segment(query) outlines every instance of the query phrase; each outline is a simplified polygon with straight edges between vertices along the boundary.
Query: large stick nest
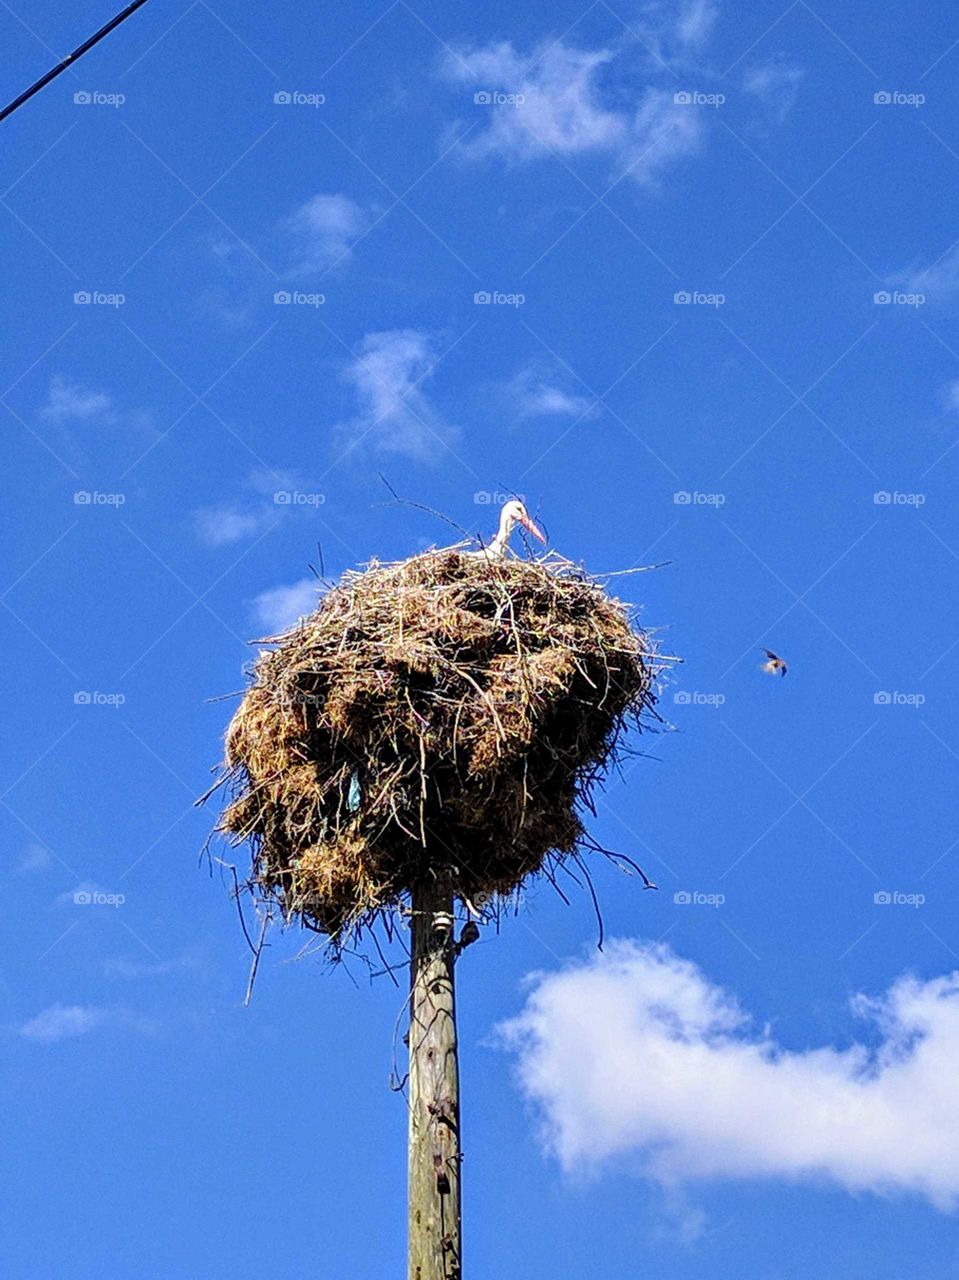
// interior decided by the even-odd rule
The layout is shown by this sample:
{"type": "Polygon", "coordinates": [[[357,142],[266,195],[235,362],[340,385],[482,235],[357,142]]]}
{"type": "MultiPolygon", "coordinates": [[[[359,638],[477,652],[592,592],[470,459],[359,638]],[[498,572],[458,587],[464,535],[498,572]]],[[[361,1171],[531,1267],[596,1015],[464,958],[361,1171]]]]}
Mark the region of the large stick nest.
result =
{"type": "Polygon", "coordinates": [[[655,655],[650,637],[631,626],[627,608],[574,566],[561,558],[491,560],[454,551],[433,551],[402,562],[349,573],[322,597],[316,611],[259,653],[248,688],[227,732],[226,767],[233,794],[219,827],[254,848],[252,887],[339,946],[351,932],[388,915],[416,886],[441,869],[466,902],[514,890],[526,877],[575,855],[584,834],[581,813],[627,725],[654,714],[655,655]]]}

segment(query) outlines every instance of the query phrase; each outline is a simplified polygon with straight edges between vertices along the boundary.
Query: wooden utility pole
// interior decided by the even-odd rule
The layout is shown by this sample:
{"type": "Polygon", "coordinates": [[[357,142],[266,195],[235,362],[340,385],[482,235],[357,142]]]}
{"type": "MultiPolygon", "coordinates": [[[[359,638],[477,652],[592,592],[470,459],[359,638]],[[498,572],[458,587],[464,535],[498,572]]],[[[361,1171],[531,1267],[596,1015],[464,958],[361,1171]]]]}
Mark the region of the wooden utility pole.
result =
{"type": "Polygon", "coordinates": [[[409,1050],[409,1280],[461,1280],[461,1228],[459,1088],[454,986],[455,942],[453,934],[453,895],[448,881],[439,875],[435,881],[414,891],[412,898],[412,942],[409,1050]]]}

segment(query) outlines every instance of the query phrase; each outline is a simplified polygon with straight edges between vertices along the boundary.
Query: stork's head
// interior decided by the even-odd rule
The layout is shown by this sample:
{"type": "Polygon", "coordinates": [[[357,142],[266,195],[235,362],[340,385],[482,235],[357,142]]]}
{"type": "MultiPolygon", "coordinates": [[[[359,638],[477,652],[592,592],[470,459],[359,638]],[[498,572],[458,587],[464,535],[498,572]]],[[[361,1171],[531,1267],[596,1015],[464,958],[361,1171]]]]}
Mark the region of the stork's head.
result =
{"type": "Polygon", "coordinates": [[[521,525],[531,534],[543,543],[547,541],[546,537],[530,517],[523,503],[518,500],[512,500],[504,505],[501,512],[500,535],[507,539],[517,524],[521,525]]]}

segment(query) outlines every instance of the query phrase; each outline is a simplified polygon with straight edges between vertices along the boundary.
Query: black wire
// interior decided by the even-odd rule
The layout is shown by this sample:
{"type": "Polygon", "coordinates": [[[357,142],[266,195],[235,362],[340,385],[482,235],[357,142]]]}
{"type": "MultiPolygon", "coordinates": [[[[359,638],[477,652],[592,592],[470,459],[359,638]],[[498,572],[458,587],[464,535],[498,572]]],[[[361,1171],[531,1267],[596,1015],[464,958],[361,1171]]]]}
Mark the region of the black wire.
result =
{"type": "Polygon", "coordinates": [[[35,83],[0,111],[0,123],[4,120],[61,73],[66,70],[85,53],[111,32],[135,11],[148,1],[146,0],[135,0],[122,11],[35,83]]]}

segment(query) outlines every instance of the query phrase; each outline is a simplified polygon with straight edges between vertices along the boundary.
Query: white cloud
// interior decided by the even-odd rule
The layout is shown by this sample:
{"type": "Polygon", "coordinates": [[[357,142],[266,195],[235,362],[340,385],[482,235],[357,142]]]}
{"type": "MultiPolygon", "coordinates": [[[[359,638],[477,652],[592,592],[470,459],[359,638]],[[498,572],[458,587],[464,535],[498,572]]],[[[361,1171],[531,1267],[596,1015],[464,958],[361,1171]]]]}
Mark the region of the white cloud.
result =
{"type": "Polygon", "coordinates": [[[249,324],[271,300],[280,282],[297,289],[306,288],[336,266],[345,267],[350,262],[352,246],[373,224],[378,211],[372,206],[364,206],[343,193],[318,193],[300,204],[253,241],[252,247],[217,235],[205,241],[205,247],[214,268],[214,276],[204,285],[199,298],[201,308],[232,328],[249,324]]]}
{"type": "Polygon", "coordinates": [[[255,318],[265,299],[271,299],[276,288],[276,275],[243,244],[236,240],[212,234],[203,243],[212,260],[214,273],[201,287],[198,297],[198,303],[203,312],[209,314],[230,327],[241,327],[248,324],[255,318]]]}
{"type": "Polygon", "coordinates": [[[192,514],[198,538],[205,544],[215,548],[231,545],[264,532],[286,514],[294,510],[316,510],[307,506],[295,507],[283,500],[284,496],[299,487],[297,479],[292,473],[271,471],[261,468],[250,473],[243,484],[247,492],[241,501],[229,501],[197,509],[192,514]]]}
{"type": "Polygon", "coordinates": [[[563,416],[577,418],[583,416],[591,416],[596,412],[592,397],[573,392],[565,388],[554,370],[544,369],[536,363],[520,370],[505,387],[505,400],[520,422],[538,418],[563,416]]]}
{"type": "Polygon", "coordinates": [[[105,1010],[91,1006],[54,1004],[22,1025],[19,1032],[23,1038],[39,1043],[53,1043],[83,1035],[104,1024],[108,1016],[105,1010]]]}
{"type": "Polygon", "coordinates": [[[124,428],[138,435],[155,438],[157,434],[152,411],[148,409],[124,407],[107,391],[87,385],[61,374],[54,374],[49,384],[46,399],[38,408],[38,416],[60,432],[63,438],[73,443],[78,434],[72,429],[80,425],[96,428],[124,428]]]}
{"type": "Polygon", "coordinates": [[[541,383],[532,390],[525,408],[525,416],[575,416],[587,414],[593,405],[588,398],[570,394],[557,387],[541,383]]]}
{"type": "Polygon", "coordinates": [[[266,589],[253,600],[253,612],[257,622],[271,635],[280,633],[292,627],[303,616],[310,613],[316,608],[320,589],[317,579],[310,576],[292,584],[266,589]]]}
{"type": "Polygon", "coordinates": [[[659,69],[666,65],[674,71],[681,68],[687,71],[699,70],[698,57],[712,35],[719,13],[718,5],[711,0],[650,0],[641,9],[637,18],[630,23],[631,31],[640,38],[659,69]]]}
{"type": "Polygon", "coordinates": [[[892,283],[902,286],[905,290],[924,294],[932,301],[944,301],[954,299],[959,293],[959,240],[926,267],[918,266],[900,273],[892,277],[892,283]]]}
{"type": "Polygon", "coordinates": [[[43,845],[33,842],[28,845],[22,855],[17,869],[20,873],[25,874],[46,869],[51,863],[51,854],[43,845]]]}
{"type": "Polygon", "coordinates": [[[667,166],[698,151],[703,139],[703,112],[698,109],[676,104],[672,92],[649,87],[643,95],[631,122],[628,141],[623,149],[622,158],[627,162],[627,172],[637,181],[647,184],[654,184],[667,166]]]}
{"type": "Polygon", "coordinates": [[[371,218],[370,213],[345,194],[317,194],[300,206],[281,226],[281,231],[288,239],[293,259],[290,270],[301,275],[310,275],[324,272],[335,264],[348,258],[351,246],[369,225],[371,218]]]}
{"type": "Polygon", "coordinates": [[[54,906],[59,907],[83,905],[87,905],[91,897],[98,896],[112,896],[113,892],[104,888],[98,884],[90,881],[80,881],[73,887],[63,891],[54,898],[54,906]],[[76,901],[79,895],[80,902],[76,901]]]}
{"type": "Polygon", "coordinates": [[[435,408],[423,387],[437,358],[428,334],[415,330],[393,330],[368,334],[361,342],[358,355],[343,370],[343,376],[355,389],[360,411],[357,417],[337,428],[337,435],[344,446],[361,439],[354,454],[375,452],[409,457],[417,461],[431,461],[442,453],[445,443],[456,437],[456,431],[435,408]]]}
{"type": "Polygon", "coordinates": [[[514,161],[526,161],[556,153],[561,155],[594,154],[607,156],[621,172],[627,169],[636,181],[651,183],[667,164],[696,150],[701,140],[703,112],[674,104],[672,92],[649,85],[636,88],[631,109],[602,84],[603,71],[616,61],[616,74],[622,74],[621,55],[611,48],[584,50],[558,42],[543,42],[527,59],[508,41],[458,52],[446,58],[442,68],[448,79],[480,90],[518,96],[520,105],[494,102],[474,109],[485,112],[489,122],[462,144],[462,153],[475,159],[495,155],[514,161]]]}
{"type": "Polygon", "coordinates": [[[49,421],[61,424],[71,422],[87,422],[98,421],[110,424],[116,420],[114,399],[106,392],[90,388],[78,382],[74,382],[62,375],[58,374],[51,379],[46,400],[39,410],[40,416],[49,421]]]}
{"type": "Polygon", "coordinates": [[[947,384],[943,390],[943,398],[947,408],[954,410],[959,410],[959,380],[953,380],[947,384]]]}
{"type": "Polygon", "coordinates": [[[211,547],[231,545],[259,532],[272,512],[268,509],[244,510],[226,505],[198,510],[195,514],[197,530],[201,540],[211,547]]]}
{"type": "Polygon", "coordinates": [[[185,953],[179,957],[169,960],[156,960],[152,961],[119,957],[106,958],[103,962],[103,971],[106,977],[126,980],[137,980],[143,978],[156,977],[199,968],[199,962],[196,956],[190,953],[185,953]]]}
{"type": "Polygon", "coordinates": [[[689,48],[696,48],[707,42],[713,31],[718,15],[718,6],[711,0],[688,0],[688,2],[680,5],[673,28],[676,39],[681,46],[689,48]]]}
{"type": "Polygon", "coordinates": [[[669,1188],[697,1178],[775,1178],[828,1181],[854,1192],[908,1192],[923,1195],[942,1211],[954,1207],[959,1196],[959,1081],[954,1070],[959,1050],[959,972],[925,982],[902,976],[880,999],[854,998],[853,1013],[875,1027],[869,1043],[790,1050],[775,1042],[768,1028],[757,1033],[733,997],[664,946],[619,942],[597,957],[557,973],[536,975],[524,1011],[501,1030],[518,1057],[521,1085],[542,1112],[546,1142],[568,1170],[591,1171],[624,1157],[669,1188]]]}
{"type": "Polygon", "coordinates": [[[582,50],[559,43],[541,45],[529,59],[519,54],[508,40],[449,56],[445,63],[446,74],[455,81],[502,94],[522,95],[525,100],[520,106],[491,104],[486,109],[490,122],[477,141],[465,145],[474,156],[498,153],[521,160],[548,153],[549,148],[564,153],[609,149],[620,141],[626,132],[625,116],[602,106],[596,81],[599,71],[615,57],[611,49],[582,50]]]}
{"type": "Polygon", "coordinates": [[[780,57],[774,57],[766,62],[749,68],[743,76],[743,90],[760,100],[779,122],[783,121],[795,103],[805,71],[780,57]]]}

